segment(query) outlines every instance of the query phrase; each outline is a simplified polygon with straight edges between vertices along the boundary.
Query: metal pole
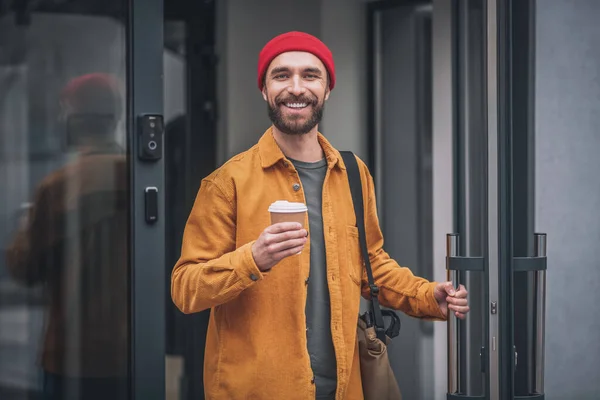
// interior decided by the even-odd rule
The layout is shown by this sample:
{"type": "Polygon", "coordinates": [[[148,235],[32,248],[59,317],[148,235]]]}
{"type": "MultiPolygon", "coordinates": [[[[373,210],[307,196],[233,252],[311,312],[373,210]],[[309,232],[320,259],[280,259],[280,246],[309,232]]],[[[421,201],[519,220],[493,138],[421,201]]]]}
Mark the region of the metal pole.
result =
{"type": "MultiPolygon", "coordinates": [[[[534,372],[535,378],[534,393],[544,394],[544,364],[545,338],[546,284],[546,270],[535,271],[535,294],[536,298],[534,312],[535,312],[536,336],[534,351],[534,372]]],[[[546,234],[536,233],[534,247],[535,257],[546,257],[546,234]]]]}
{"type": "MultiPolygon", "coordinates": [[[[448,393],[452,394],[459,393],[460,374],[459,357],[459,339],[458,322],[456,316],[448,309],[447,323],[448,353],[448,393]]],[[[450,270],[449,265],[450,257],[458,257],[459,239],[458,234],[447,234],[447,280],[452,282],[454,287],[458,287],[458,271],[450,270]]]]}

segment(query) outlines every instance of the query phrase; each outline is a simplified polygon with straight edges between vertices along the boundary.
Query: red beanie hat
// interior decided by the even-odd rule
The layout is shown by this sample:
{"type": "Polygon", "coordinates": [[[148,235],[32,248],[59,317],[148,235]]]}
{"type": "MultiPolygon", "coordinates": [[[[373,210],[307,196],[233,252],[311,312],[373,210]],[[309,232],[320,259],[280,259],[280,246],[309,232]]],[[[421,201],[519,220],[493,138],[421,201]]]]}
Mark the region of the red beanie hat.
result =
{"type": "Polygon", "coordinates": [[[279,35],[268,42],[261,51],[259,55],[258,66],[258,86],[261,91],[263,88],[263,80],[267,69],[273,59],[284,52],[297,51],[309,52],[317,57],[322,61],[326,68],[329,76],[329,89],[332,90],[335,85],[335,67],[333,57],[331,52],[324,43],[314,36],[301,32],[294,31],[279,35]]]}
{"type": "Polygon", "coordinates": [[[120,94],[117,80],[112,75],[101,73],[92,73],[76,77],[69,81],[60,94],[60,100],[69,103],[77,113],[91,113],[110,114],[120,118],[122,110],[122,99],[120,94]]]}

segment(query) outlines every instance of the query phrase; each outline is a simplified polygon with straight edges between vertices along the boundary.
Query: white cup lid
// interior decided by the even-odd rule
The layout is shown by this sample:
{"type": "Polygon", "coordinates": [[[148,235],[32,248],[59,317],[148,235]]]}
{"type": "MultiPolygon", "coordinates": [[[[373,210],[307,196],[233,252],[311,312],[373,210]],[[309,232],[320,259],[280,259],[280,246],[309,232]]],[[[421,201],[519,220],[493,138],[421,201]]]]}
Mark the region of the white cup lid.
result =
{"type": "Polygon", "coordinates": [[[292,213],[307,212],[307,206],[303,203],[294,202],[290,202],[282,200],[279,201],[276,201],[270,205],[268,211],[278,213],[292,213]]]}

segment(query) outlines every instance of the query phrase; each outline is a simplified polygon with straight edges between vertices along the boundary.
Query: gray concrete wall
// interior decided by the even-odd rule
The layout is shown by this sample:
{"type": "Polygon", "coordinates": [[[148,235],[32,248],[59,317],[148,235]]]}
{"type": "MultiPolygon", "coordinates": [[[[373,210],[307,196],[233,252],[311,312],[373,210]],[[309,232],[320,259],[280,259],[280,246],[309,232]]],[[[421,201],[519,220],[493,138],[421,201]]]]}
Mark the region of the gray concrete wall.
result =
{"type": "Polygon", "coordinates": [[[600,328],[597,306],[600,302],[600,267],[600,217],[598,213],[600,206],[600,131],[600,23],[600,3],[596,0],[545,0],[537,2],[536,61],[536,230],[548,233],[547,323],[546,328],[546,399],[591,399],[600,397],[600,343],[598,339],[600,328]]]}

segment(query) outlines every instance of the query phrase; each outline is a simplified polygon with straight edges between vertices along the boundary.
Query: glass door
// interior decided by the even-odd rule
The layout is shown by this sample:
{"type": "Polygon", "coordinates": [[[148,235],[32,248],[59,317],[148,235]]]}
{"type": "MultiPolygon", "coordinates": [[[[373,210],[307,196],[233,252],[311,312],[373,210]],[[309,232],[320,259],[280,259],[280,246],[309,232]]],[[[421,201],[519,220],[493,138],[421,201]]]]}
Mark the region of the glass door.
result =
{"type": "Polygon", "coordinates": [[[454,102],[455,156],[456,234],[448,236],[448,276],[470,288],[473,313],[467,321],[457,321],[451,317],[448,326],[448,398],[535,399],[544,398],[544,367],[546,256],[546,234],[534,232],[534,166],[533,93],[533,1],[489,0],[485,2],[454,2],[452,32],[455,42],[453,67],[455,71],[454,102]]]}
{"type": "MultiPolygon", "coordinates": [[[[447,399],[530,399],[544,398],[544,373],[546,234],[534,234],[533,116],[532,87],[533,1],[489,0],[484,2],[474,1],[434,2],[434,61],[434,100],[434,142],[434,199],[436,191],[436,174],[452,181],[450,204],[445,210],[452,212],[453,220],[436,224],[453,230],[446,238],[447,277],[457,284],[464,284],[470,292],[471,313],[464,322],[450,316],[447,327],[447,399]],[[435,149],[441,138],[452,143],[451,148],[438,146],[453,160],[451,171],[440,168],[435,149]]],[[[438,189],[437,194],[448,199],[448,194],[438,189]]],[[[441,232],[433,226],[438,241],[441,232]]]]}
{"type": "Polygon", "coordinates": [[[163,183],[161,133],[162,93],[162,1],[91,0],[76,2],[14,2],[0,9],[0,179],[4,187],[0,194],[0,399],[107,399],[154,398],[156,393],[164,393],[163,250],[163,183]]]}

